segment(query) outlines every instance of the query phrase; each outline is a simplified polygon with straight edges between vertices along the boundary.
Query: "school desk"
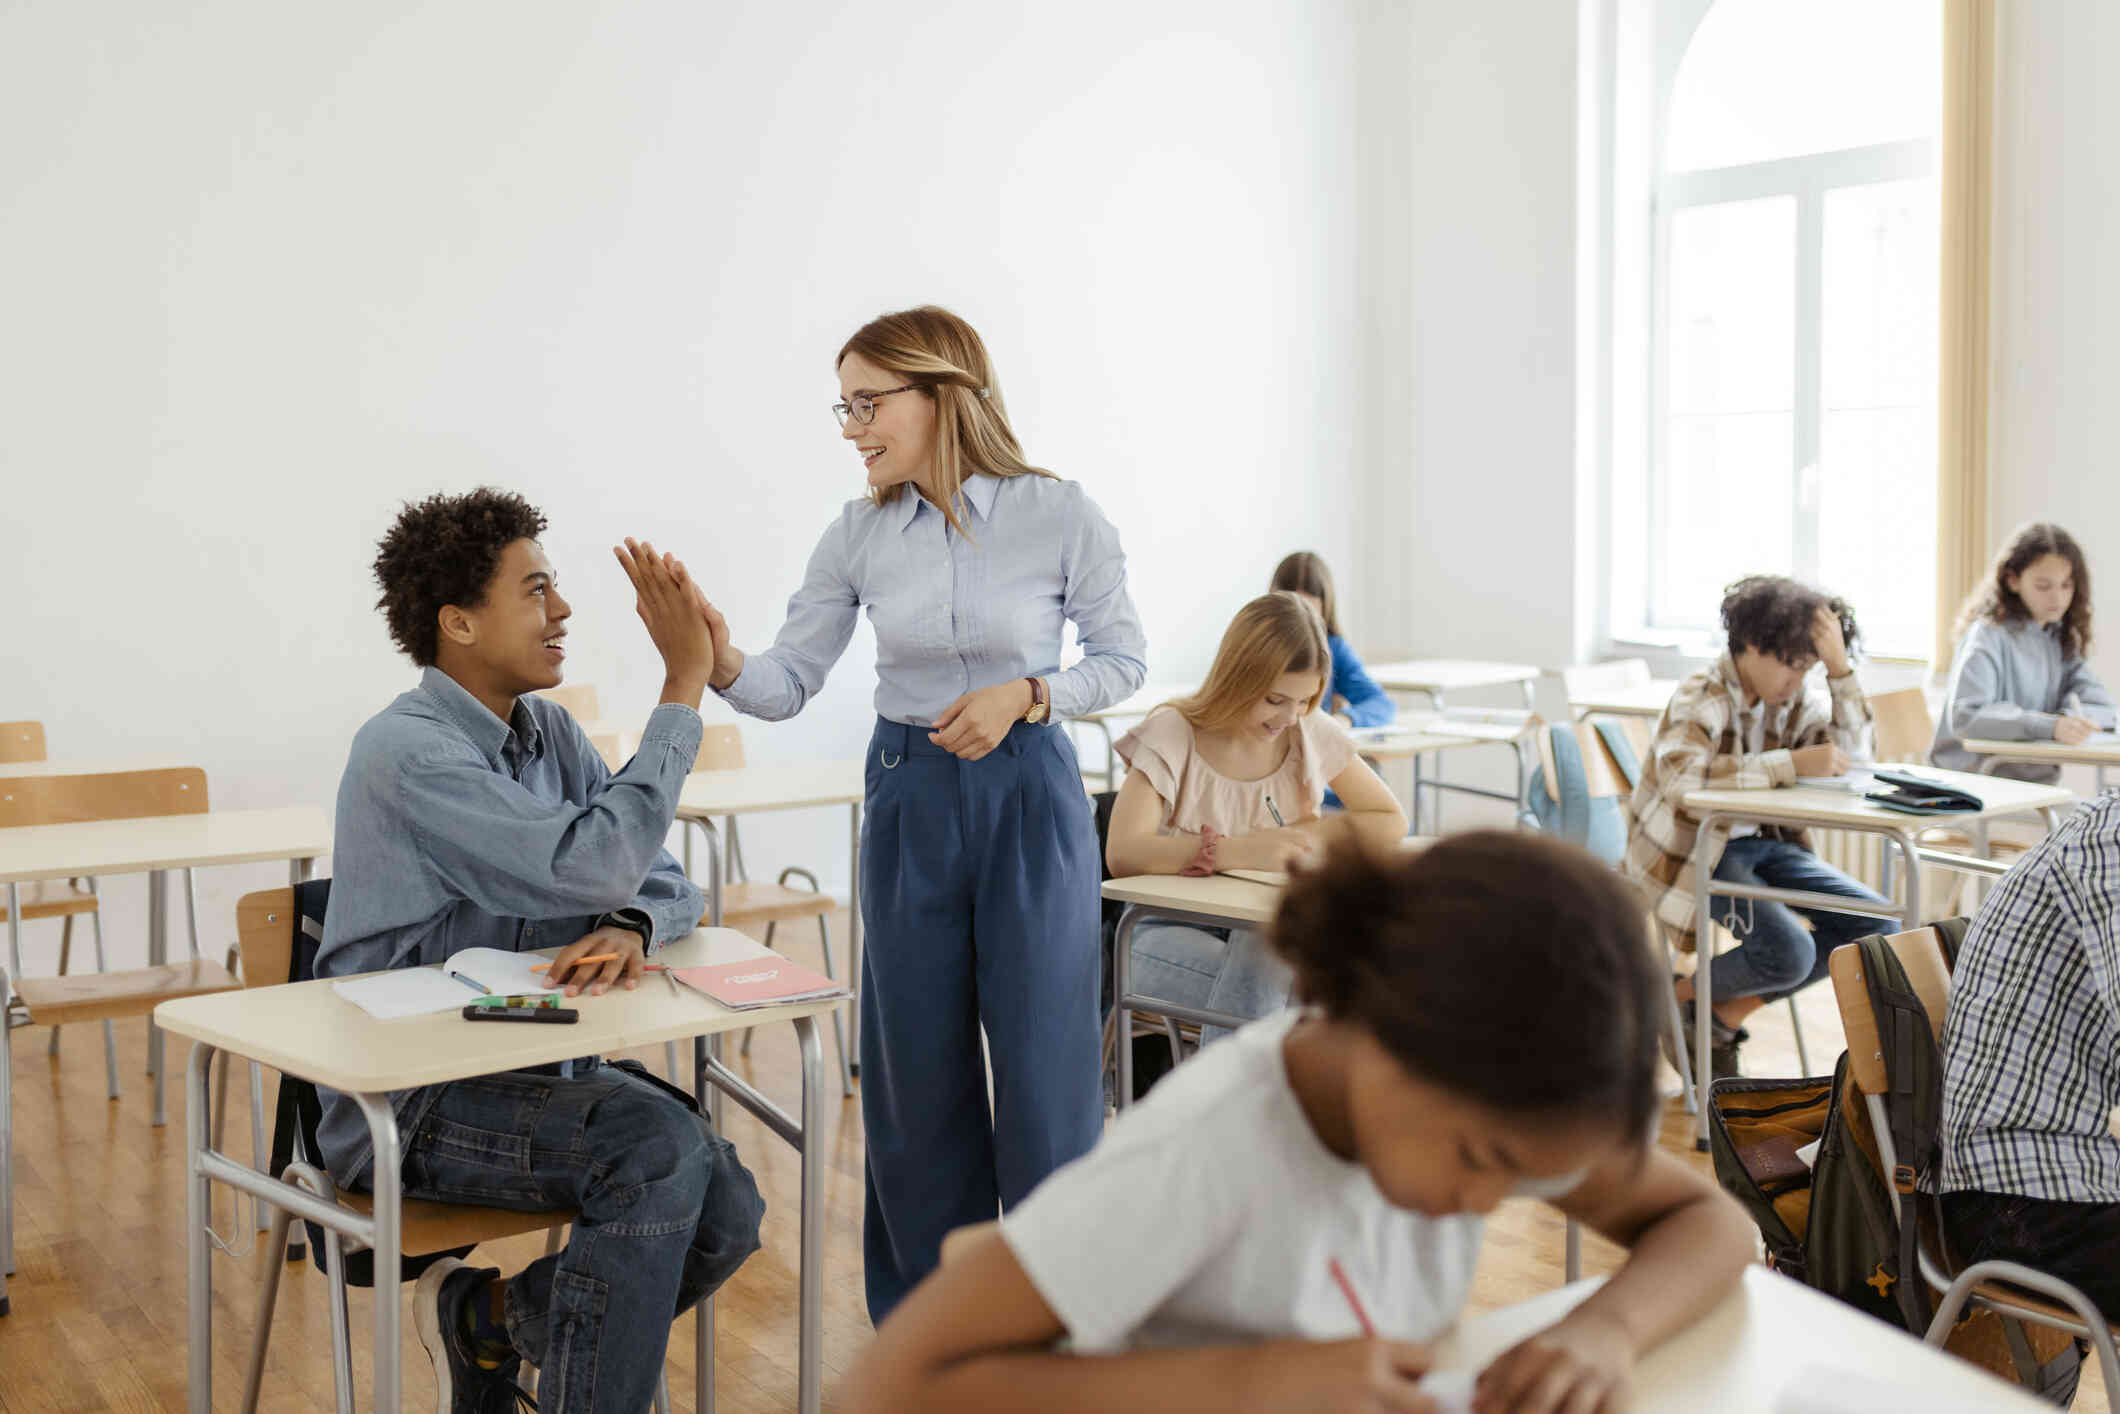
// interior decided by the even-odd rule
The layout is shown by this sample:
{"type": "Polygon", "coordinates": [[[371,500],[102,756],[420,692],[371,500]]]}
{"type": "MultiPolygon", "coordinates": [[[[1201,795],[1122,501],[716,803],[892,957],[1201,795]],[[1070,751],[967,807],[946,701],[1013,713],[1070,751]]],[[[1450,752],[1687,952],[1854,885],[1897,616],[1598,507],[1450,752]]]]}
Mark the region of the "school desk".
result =
{"type": "MultiPolygon", "coordinates": [[[[212,1410],[211,1185],[217,1181],[335,1230],[374,1253],[374,1404],[380,1414],[395,1414],[401,1403],[401,1142],[387,1092],[677,1040],[695,1042],[696,1094],[725,1093],[801,1154],[798,1409],[804,1414],[820,1409],[824,1155],[812,1152],[806,1137],[822,1132],[818,1119],[825,1078],[815,1019],[844,1004],[843,998],[733,1012],[696,993],[651,985],[579,1000],[580,1022],[567,1026],[469,1024],[454,1010],[396,1021],[381,1022],[336,994],[329,979],[168,1001],[155,1012],[162,1028],[194,1041],[187,1074],[186,1144],[189,1407],[194,1414],[212,1410]],[[372,1216],[325,1202],[208,1145],[208,1064],[219,1049],[312,1081],[352,1097],[367,1119],[374,1147],[375,1200],[372,1216]],[[738,1028],[792,1022],[801,1054],[804,1087],[797,1120],[707,1055],[705,1038],[738,1028]]],[[[732,929],[701,929],[659,951],[659,959],[678,967],[774,955],[732,929]]],[[[697,1308],[697,1409],[713,1409],[713,1302],[697,1308]]]]}

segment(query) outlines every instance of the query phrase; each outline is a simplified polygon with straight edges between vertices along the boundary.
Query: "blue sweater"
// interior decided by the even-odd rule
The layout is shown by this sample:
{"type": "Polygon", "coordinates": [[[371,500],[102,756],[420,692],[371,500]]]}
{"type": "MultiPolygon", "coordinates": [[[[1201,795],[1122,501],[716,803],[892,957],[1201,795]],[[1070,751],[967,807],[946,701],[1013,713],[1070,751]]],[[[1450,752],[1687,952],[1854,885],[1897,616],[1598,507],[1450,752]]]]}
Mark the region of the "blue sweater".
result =
{"type": "Polygon", "coordinates": [[[1332,634],[1329,639],[1333,668],[1325,705],[1329,713],[1334,695],[1345,699],[1347,712],[1355,727],[1387,725],[1396,719],[1395,703],[1369,676],[1360,659],[1343,637],[1332,634]]]}

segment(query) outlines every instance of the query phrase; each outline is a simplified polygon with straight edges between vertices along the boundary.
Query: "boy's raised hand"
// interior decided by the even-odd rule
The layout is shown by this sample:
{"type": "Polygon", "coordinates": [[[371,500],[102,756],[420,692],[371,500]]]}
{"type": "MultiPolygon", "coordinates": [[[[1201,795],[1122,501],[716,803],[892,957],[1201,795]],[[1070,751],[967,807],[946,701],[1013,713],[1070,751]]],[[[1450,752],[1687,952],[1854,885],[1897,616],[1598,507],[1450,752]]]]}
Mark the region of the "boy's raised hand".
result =
{"type": "Polygon", "coordinates": [[[1814,650],[1832,678],[1844,676],[1850,669],[1846,645],[1838,614],[1829,606],[1821,604],[1814,613],[1811,638],[1814,650]]]}
{"type": "Polygon", "coordinates": [[[680,560],[656,552],[650,543],[629,538],[613,551],[636,589],[636,608],[666,666],[665,701],[687,701],[696,708],[712,675],[716,649],[709,624],[701,609],[699,598],[680,560]]]}

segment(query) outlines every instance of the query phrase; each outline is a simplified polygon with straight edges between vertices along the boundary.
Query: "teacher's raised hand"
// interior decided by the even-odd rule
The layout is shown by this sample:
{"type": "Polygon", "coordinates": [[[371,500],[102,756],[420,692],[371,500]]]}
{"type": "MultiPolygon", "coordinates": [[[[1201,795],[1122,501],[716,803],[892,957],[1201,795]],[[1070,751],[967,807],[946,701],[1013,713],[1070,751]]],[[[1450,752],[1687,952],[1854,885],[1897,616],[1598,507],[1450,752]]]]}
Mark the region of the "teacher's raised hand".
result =
{"type": "Polygon", "coordinates": [[[709,681],[714,661],[714,640],[696,589],[680,560],[655,551],[650,542],[629,539],[613,550],[636,590],[636,608],[666,666],[662,702],[682,702],[697,709],[709,681]]]}
{"type": "Polygon", "coordinates": [[[928,740],[966,761],[977,761],[988,754],[1005,738],[1013,724],[1024,717],[1033,701],[1030,681],[1022,678],[980,689],[958,697],[935,719],[928,740]]]}

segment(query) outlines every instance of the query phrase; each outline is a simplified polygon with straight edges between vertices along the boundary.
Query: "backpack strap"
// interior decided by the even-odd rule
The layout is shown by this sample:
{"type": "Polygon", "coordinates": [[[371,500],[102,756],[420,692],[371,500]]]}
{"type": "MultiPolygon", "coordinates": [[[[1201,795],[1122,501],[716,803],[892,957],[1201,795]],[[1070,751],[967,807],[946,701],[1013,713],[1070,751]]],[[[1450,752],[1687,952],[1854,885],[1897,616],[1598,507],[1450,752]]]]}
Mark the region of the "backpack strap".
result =
{"type": "Polygon", "coordinates": [[[1919,1266],[1920,1179],[1932,1169],[1939,1145],[1941,1088],[1938,1048],[1926,1011],[1883,935],[1871,935],[1859,940],[1864,960],[1863,974],[1886,1063],[1888,1089],[1882,1100],[1898,1165],[1885,1179],[1898,1194],[1899,1253],[1894,1295],[1910,1330],[1925,1329],[1931,1315],[1930,1295],[1919,1266]]]}

